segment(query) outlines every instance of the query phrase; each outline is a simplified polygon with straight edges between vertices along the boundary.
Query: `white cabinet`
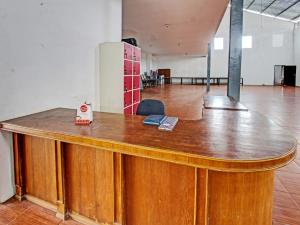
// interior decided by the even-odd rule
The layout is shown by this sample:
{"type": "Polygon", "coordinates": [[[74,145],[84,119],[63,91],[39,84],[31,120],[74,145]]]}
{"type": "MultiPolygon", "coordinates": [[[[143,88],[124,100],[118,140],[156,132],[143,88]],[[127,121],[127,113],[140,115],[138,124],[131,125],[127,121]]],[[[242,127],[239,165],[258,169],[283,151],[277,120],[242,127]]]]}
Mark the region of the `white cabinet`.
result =
{"type": "Polygon", "coordinates": [[[140,100],[140,77],[141,55],[141,49],[139,48],[123,42],[119,42],[115,43],[106,43],[100,44],[100,112],[108,112],[130,114],[135,114],[140,100]]]}

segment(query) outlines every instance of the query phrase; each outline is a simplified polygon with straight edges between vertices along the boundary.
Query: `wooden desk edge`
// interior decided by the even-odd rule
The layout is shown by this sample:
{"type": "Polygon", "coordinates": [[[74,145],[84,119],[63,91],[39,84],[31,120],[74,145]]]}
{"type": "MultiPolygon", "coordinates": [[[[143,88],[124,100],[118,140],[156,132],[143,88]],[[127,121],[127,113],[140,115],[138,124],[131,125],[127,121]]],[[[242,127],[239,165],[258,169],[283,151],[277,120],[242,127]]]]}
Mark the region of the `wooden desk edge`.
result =
{"type": "Polygon", "coordinates": [[[0,129],[11,132],[49,139],[96,148],[109,151],[136,156],[170,162],[178,164],[185,165],[217,171],[232,172],[254,172],[272,170],[285,166],[295,158],[297,147],[297,141],[295,138],[293,146],[286,154],[279,157],[271,158],[265,158],[254,160],[235,160],[216,158],[181,152],[177,152],[167,149],[163,149],[138,145],[136,145],[104,139],[59,133],[14,125],[3,122],[0,125],[0,129]]]}

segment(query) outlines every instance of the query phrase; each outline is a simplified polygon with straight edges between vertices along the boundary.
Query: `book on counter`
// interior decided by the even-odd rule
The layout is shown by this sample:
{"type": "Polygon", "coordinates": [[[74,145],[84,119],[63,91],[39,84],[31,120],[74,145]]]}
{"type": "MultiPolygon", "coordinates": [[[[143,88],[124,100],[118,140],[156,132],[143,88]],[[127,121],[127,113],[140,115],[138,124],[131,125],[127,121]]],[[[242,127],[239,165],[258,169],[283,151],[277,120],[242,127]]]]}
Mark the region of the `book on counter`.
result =
{"type": "Polygon", "coordinates": [[[161,123],[158,128],[160,130],[168,131],[172,131],[175,127],[178,121],[178,117],[166,117],[161,123]]]}
{"type": "Polygon", "coordinates": [[[168,131],[172,131],[176,125],[178,121],[178,117],[170,117],[162,115],[149,115],[144,119],[143,123],[149,125],[154,125],[159,126],[158,129],[161,130],[168,131]]]}
{"type": "Polygon", "coordinates": [[[165,115],[150,115],[148,116],[144,119],[143,123],[149,125],[154,125],[159,126],[166,117],[165,115]]]}

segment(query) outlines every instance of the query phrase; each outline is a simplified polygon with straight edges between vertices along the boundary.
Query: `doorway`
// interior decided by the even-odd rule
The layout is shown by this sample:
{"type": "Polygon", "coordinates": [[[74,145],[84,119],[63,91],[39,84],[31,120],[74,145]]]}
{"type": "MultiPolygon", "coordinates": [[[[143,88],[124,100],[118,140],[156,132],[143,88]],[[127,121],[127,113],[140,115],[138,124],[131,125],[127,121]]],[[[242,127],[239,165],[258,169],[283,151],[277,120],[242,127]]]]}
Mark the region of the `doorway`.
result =
{"type": "Polygon", "coordinates": [[[291,86],[295,87],[296,85],[296,66],[292,65],[293,66],[283,65],[275,65],[274,68],[274,85],[280,85],[291,86]]]}

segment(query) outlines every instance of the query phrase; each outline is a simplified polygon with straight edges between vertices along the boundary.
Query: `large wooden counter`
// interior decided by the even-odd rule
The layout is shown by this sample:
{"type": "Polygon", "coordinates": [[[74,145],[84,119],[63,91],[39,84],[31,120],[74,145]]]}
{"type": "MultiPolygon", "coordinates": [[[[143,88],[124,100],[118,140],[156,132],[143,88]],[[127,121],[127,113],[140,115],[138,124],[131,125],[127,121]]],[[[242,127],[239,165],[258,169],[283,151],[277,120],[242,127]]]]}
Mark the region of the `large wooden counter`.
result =
{"type": "Polygon", "coordinates": [[[297,144],[295,139],[284,130],[260,114],[248,111],[244,112],[212,110],[200,121],[180,121],[173,132],[163,132],[154,127],[141,124],[144,117],[94,112],[94,122],[89,126],[74,126],[75,110],[58,108],[0,123],[3,130],[13,132],[16,186],[16,194],[20,199],[26,198],[56,211],[58,216],[65,218],[69,216],[86,223],[136,225],[272,225],[272,196],[274,184],[274,170],[287,164],[295,157],[297,144]]]}

